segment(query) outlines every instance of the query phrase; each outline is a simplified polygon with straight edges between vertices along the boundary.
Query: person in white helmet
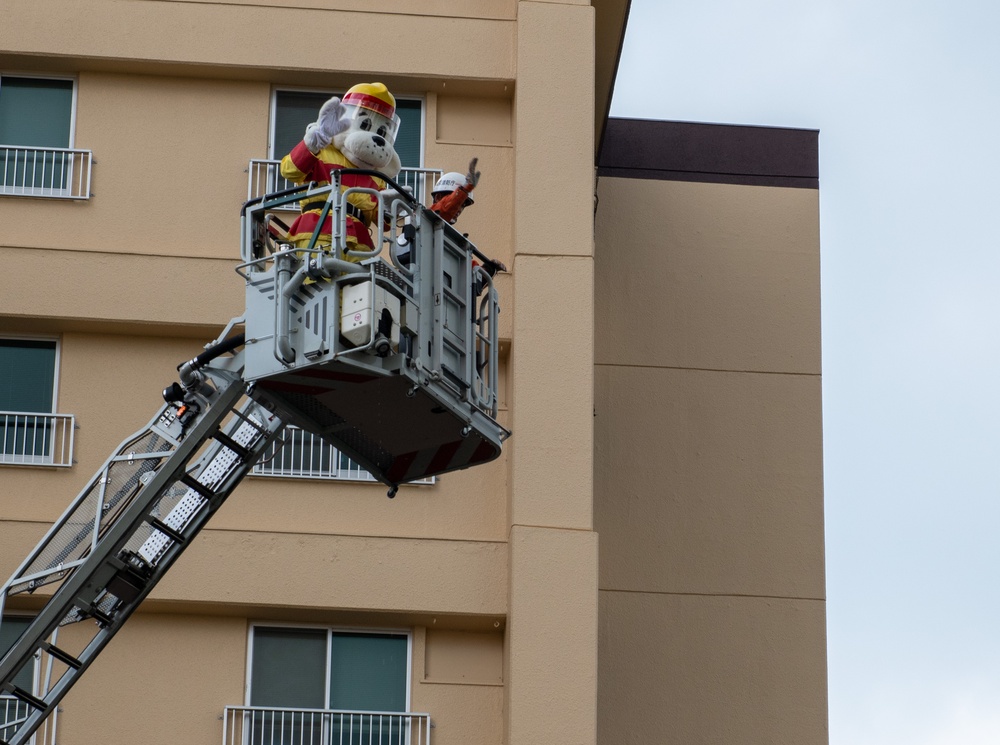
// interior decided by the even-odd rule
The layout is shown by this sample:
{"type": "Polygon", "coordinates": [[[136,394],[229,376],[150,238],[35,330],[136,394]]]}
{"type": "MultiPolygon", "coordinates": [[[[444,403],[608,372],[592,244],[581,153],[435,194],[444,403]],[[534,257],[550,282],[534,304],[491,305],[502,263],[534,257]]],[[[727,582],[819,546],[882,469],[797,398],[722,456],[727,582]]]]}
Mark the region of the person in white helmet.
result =
{"type": "Polygon", "coordinates": [[[470,163],[468,173],[464,175],[458,172],[449,172],[440,177],[432,189],[432,204],[430,209],[441,216],[447,222],[453,225],[466,207],[475,203],[473,190],[478,183],[481,173],[475,169],[479,159],[473,158],[470,163]]]}
{"type": "MultiPolygon", "coordinates": [[[[465,208],[475,203],[473,190],[480,180],[481,172],[476,170],[479,158],[473,158],[470,163],[468,173],[464,175],[458,172],[449,172],[440,177],[432,189],[432,203],[430,210],[441,216],[440,217],[453,226],[465,208]]],[[[499,271],[508,271],[502,262],[494,259],[486,262],[483,267],[492,278],[499,271]]],[[[475,294],[479,294],[482,288],[477,286],[475,294]]]]}

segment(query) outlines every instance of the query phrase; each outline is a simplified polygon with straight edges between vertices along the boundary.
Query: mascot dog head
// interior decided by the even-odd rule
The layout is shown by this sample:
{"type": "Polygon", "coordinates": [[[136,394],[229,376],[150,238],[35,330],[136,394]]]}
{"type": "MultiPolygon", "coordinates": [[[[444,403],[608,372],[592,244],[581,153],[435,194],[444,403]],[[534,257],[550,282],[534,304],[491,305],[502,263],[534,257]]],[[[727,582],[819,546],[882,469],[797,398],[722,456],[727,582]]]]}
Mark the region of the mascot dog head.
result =
{"type": "Polygon", "coordinates": [[[334,145],[359,167],[381,171],[393,179],[401,168],[399,157],[393,148],[400,121],[395,112],[395,99],[382,83],[356,85],[347,92],[342,101],[343,115],[350,120],[349,126],[334,137],[334,145]]]}
{"type": "Polygon", "coordinates": [[[332,144],[357,167],[379,171],[394,179],[401,167],[400,160],[394,148],[394,144],[399,125],[399,118],[395,111],[395,99],[382,83],[354,85],[341,99],[333,97],[321,107],[318,120],[307,127],[304,141],[311,151],[316,153],[322,148],[332,144]]]}

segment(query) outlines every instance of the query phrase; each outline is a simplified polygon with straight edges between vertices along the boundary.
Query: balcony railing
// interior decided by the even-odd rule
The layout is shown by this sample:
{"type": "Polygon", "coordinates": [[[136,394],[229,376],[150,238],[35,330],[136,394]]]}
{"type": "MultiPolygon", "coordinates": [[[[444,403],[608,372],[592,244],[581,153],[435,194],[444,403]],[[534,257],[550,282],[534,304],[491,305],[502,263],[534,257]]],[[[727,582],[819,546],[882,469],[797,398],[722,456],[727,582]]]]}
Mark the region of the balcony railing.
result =
{"type": "Polygon", "coordinates": [[[0,145],[0,195],[4,195],[85,200],[91,197],[92,151],[63,148],[43,148],[0,145]]]}
{"type": "MultiPolygon", "coordinates": [[[[263,476],[350,481],[376,481],[373,476],[343,453],[317,436],[290,424],[285,430],[282,437],[274,442],[261,460],[252,470],[252,475],[263,476]]],[[[434,477],[412,482],[419,484],[433,484],[434,477]]]]}
{"type": "Polygon", "coordinates": [[[9,695],[4,694],[0,696],[0,739],[5,741],[13,735],[15,731],[15,725],[29,715],[32,710],[27,704],[9,695]]]}
{"type": "MultiPolygon", "coordinates": [[[[249,164],[248,199],[253,199],[268,193],[284,190],[296,186],[280,175],[280,160],[252,159],[249,164]]],[[[410,188],[414,196],[425,205],[430,205],[430,192],[435,182],[442,174],[441,169],[403,168],[394,180],[401,185],[410,188]]],[[[298,210],[297,204],[292,203],[281,209],[298,210]]]]}
{"type": "MultiPolygon", "coordinates": [[[[2,694],[0,698],[0,739],[4,742],[13,737],[20,723],[30,714],[34,711],[29,705],[10,695],[2,694]]],[[[54,745],[56,738],[57,710],[46,719],[35,733],[30,741],[34,745],[54,745]]]]}
{"type": "Polygon", "coordinates": [[[75,428],[75,419],[74,415],[43,413],[7,412],[0,410],[0,464],[67,467],[72,466],[75,428]]]}
{"type": "Polygon", "coordinates": [[[376,712],[231,706],[225,708],[223,730],[223,745],[430,745],[430,715],[422,713],[376,712]]]}

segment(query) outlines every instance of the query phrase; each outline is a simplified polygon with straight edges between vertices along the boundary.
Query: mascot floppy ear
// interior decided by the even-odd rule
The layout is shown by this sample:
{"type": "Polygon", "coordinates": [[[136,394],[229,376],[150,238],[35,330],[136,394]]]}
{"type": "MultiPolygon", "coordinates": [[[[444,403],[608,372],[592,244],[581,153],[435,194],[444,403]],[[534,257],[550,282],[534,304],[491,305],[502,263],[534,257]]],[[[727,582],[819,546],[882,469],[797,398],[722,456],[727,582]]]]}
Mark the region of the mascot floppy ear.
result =
{"type": "Polygon", "coordinates": [[[347,116],[339,97],[333,97],[324,103],[319,112],[318,121],[308,124],[303,140],[309,150],[315,154],[331,143],[336,135],[350,128],[350,120],[347,116]]]}

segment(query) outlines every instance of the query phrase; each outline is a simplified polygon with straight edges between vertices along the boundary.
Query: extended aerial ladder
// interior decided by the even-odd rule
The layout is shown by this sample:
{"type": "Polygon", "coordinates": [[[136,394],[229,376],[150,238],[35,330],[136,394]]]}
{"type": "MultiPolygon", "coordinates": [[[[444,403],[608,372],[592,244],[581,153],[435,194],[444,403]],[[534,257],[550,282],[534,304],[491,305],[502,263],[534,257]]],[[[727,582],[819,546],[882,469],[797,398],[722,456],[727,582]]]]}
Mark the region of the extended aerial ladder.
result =
{"type": "Polygon", "coordinates": [[[309,185],[250,201],[243,207],[240,274],[246,281],[246,308],[204,352],[178,367],[179,379],[162,391],[166,402],[149,423],[119,446],[0,590],[0,620],[10,597],[40,591],[50,596],[0,662],[0,693],[15,703],[0,720],[0,745],[24,745],[248,473],[291,424],[302,427],[348,454],[396,493],[399,484],[494,460],[509,432],[497,423],[498,300],[485,257],[466,239],[393,182],[386,192],[341,188],[339,172],[328,187],[309,185]],[[375,251],[349,251],[345,240],[348,197],[356,191],[368,192],[377,200],[382,243],[389,245],[388,262],[375,251]],[[331,213],[335,230],[325,246],[319,225],[307,246],[291,246],[275,210],[299,201],[326,198],[322,218],[331,213]],[[86,621],[83,631],[60,637],[60,628],[86,621]]]}

